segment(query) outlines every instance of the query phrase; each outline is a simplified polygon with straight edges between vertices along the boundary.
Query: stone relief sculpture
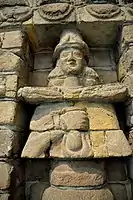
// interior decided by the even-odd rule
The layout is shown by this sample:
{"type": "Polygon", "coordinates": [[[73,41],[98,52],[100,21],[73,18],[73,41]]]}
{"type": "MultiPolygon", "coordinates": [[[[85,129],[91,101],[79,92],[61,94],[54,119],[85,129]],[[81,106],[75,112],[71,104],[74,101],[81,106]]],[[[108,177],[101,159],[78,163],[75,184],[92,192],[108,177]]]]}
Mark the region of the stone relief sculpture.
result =
{"type": "MultiPolygon", "coordinates": [[[[44,191],[42,200],[56,200],[54,199],[64,200],[68,198],[67,196],[70,195],[70,200],[73,199],[73,186],[77,188],[74,194],[78,200],[85,199],[92,199],[92,195],[97,199],[114,200],[113,196],[104,183],[106,182],[104,164],[102,158],[127,156],[131,155],[131,150],[127,140],[123,132],[120,128],[116,113],[113,104],[109,100],[109,93],[111,93],[111,98],[117,99],[117,94],[120,98],[124,98],[126,90],[118,84],[112,86],[110,85],[101,85],[99,77],[95,70],[87,66],[87,61],[89,58],[89,49],[87,45],[83,40],[80,34],[75,30],[65,30],[61,36],[60,41],[56,47],[53,55],[53,59],[55,63],[55,68],[50,73],[48,77],[48,87],[42,88],[41,89],[45,98],[52,91],[59,93],[60,97],[55,95],[54,102],[51,103],[51,99],[47,99],[47,103],[45,102],[38,106],[36,108],[30,123],[30,130],[31,132],[23,150],[22,157],[35,158],[42,158],[49,157],[70,159],[67,161],[59,161],[55,164],[53,164],[53,168],[51,172],[50,179],[51,187],[44,191]],[[100,183],[90,181],[84,183],[83,179],[84,173],[87,174],[85,178],[89,180],[90,174],[94,174],[98,178],[100,172],[100,183]],[[77,168],[77,164],[83,166],[78,168],[82,174],[80,178],[81,182],[77,181],[76,183],[72,181],[76,172],[72,171],[77,168]],[[75,161],[80,158],[100,158],[98,165],[96,160],[90,161],[75,161]],[[70,176],[70,180],[68,183],[65,169],[67,168],[68,172],[73,172],[70,176]],[[95,97],[97,98],[103,98],[103,102],[97,103],[95,97]],[[70,190],[59,188],[55,187],[60,186],[64,188],[70,186],[70,190]],[[87,100],[87,98],[92,91],[91,101],[87,100]],[[87,170],[86,168],[86,162],[90,162],[87,170]],[[107,94],[108,98],[108,103],[104,99],[107,94]],[[99,97],[95,95],[101,90],[99,97]],[[114,94],[110,89],[116,88],[115,89],[114,94]],[[97,184],[97,189],[92,189],[97,184]],[[62,173],[62,176],[58,171],[59,169],[62,173]],[[63,175],[64,182],[61,181],[63,175]],[[102,91],[105,94],[102,97],[102,91]],[[83,190],[79,187],[84,187],[84,190],[83,190]],[[74,98],[76,94],[78,98],[74,98]],[[72,159],[74,162],[72,165],[72,159]]],[[[24,96],[23,90],[20,94],[24,96]]],[[[39,95],[39,89],[37,92],[39,95]]]]}
{"type": "MultiPolygon", "coordinates": [[[[127,141],[122,130],[120,130],[119,123],[113,105],[108,103],[81,102],[79,97],[78,102],[67,102],[65,103],[57,102],[52,111],[52,106],[49,102],[49,106],[51,105],[51,112],[43,115],[43,111],[47,110],[46,105],[41,105],[41,108],[37,107],[34,115],[30,124],[30,128],[32,131],[27,142],[22,154],[22,156],[41,157],[45,157],[45,152],[50,147],[50,156],[59,157],[100,157],[119,156],[130,155],[130,149],[127,141]],[[95,134],[97,135],[99,130],[101,131],[100,135],[103,139],[100,144],[103,148],[100,153],[100,146],[95,151],[95,134]],[[119,149],[116,144],[110,144],[109,140],[116,140],[116,136],[119,138],[117,142],[123,141],[123,148],[119,149]],[[31,144],[33,141],[38,142],[38,149],[31,150],[32,147],[31,144]],[[41,116],[37,117],[39,111],[42,113],[41,116]],[[34,131],[41,131],[44,133],[38,133],[34,131]],[[41,137],[42,144],[39,143],[41,137]]],[[[74,30],[68,30],[63,32],[61,39],[58,45],[56,46],[53,57],[56,63],[56,67],[51,71],[48,77],[48,87],[54,89],[60,90],[64,93],[75,92],[75,90],[80,91],[87,90],[88,86],[96,85],[100,84],[99,76],[92,68],[87,67],[87,61],[89,54],[89,49],[86,43],[82,39],[78,32],[74,30]]]]}

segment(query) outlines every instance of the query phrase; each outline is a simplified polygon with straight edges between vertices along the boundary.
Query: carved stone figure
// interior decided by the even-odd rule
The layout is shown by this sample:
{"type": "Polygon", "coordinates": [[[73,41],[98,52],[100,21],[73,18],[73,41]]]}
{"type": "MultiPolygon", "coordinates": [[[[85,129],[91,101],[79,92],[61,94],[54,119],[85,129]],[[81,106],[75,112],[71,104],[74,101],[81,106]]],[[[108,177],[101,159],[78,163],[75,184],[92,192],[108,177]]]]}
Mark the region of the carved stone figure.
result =
{"type": "Polygon", "coordinates": [[[49,82],[48,86],[56,86],[69,88],[94,85],[98,83],[99,79],[98,80],[98,75],[93,69],[88,67],[87,65],[87,61],[89,56],[89,49],[85,42],[82,39],[78,32],[71,30],[73,31],[68,30],[70,31],[66,31],[62,34],[61,39],[59,43],[56,47],[53,56],[55,61],[57,60],[56,66],[48,76],[49,82]]]}
{"type": "MultiPolygon", "coordinates": [[[[87,96],[90,92],[90,87],[98,85],[95,89],[95,93],[98,94],[98,88],[102,88],[102,92],[104,93],[104,87],[100,85],[99,75],[92,69],[87,66],[87,61],[89,58],[89,50],[87,45],[77,31],[73,30],[68,30],[63,32],[59,44],[56,46],[53,57],[56,66],[51,72],[48,77],[48,86],[44,90],[45,94],[44,96],[52,92],[52,99],[56,92],[62,95],[62,99],[57,98],[57,102],[43,103],[36,108],[30,123],[30,128],[31,132],[22,153],[22,157],[37,158],[43,158],[47,157],[58,158],[69,158],[70,162],[67,160],[63,163],[58,161],[52,169],[50,176],[50,182],[52,186],[45,190],[42,197],[42,200],[67,200],[69,195],[71,200],[75,197],[77,200],[86,199],[84,200],[93,199],[112,200],[114,199],[112,194],[104,184],[106,180],[104,166],[104,162],[100,160],[98,166],[96,161],[79,161],[71,162],[73,159],[90,158],[100,158],[128,156],[131,155],[131,150],[127,140],[123,132],[120,128],[116,113],[114,107],[111,103],[105,102],[100,103],[87,101],[87,96]],[[77,91],[80,93],[76,102],[74,96],[77,91]],[[86,94],[86,101],[83,101],[81,93],[86,94]],[[93,189],[94,185],[99,189],[93,189]],[[77,170],[77,165],[79,165],[79,170],[77,170]],[[69,175],[65,175],[67,170],[69,175]],[[70,185],[70,190],[66,189],[70,185]],[[87,164],[89,168],[85,168],[87,164]],[[61,169],[61,173],[57,172],[61,169]],[[95,178],[91,177],[95,174],[95,178]],[[69,99],[69,95],[72,97],[69,99]],[[77,181],[73,181],[74,178],[77,181]],[[74,188],[76,185],[76,191],[74,188]],[[65,190],[62,189],[63,186],[65,190]],[[84,190],[81,189],[82,186],[84,190]]],[[[116,91],[116,96],[120,92],[116,91]]]]}
{"type": "MultiPolygon", "coordinates": [[[[77,103],[74,101],[70,106],[66,101],[66,105],[62,105],[58,102],[54,104],[50,103],[48,105],[50,109],[45,106],[38,106],[36,109],[31,121],[30,126],[31,133],[29,137],[22,153],[23,157],[47,157],[47,150],[49,149],[48,155],[52,157],[98,157],[121,156],[125,156],[130,155],[131,151],[123,132],[120,128],[114,107],[108,103],[80,102],[80,96],[77,103]],[[122,148],[118,149],[120,140],[123,143],[122,148]],[[103,140],[98,141],[97,137],[101,137],[103,140]],[[33,143],[35,143],[36,148],[33,149],[33,143]],[[110,143],[110,141],[115,141],[115,143],[110,143]],[[116,137],[118,138],[116,142],[116,137]]],[[[82,91],[86,90],[87,92],[89,86],[99,84],[100,80],[98,74],[91,68],[87,67],[87,59],[89,59],[89,48],[80,35],[76,30],[65,30],[61,36],[60,43],[56,46],[53,57],[56,67],[51,72],[48,77],[49,80],[48,87],[60,90],[65,93],[70,92],[74,93],[78,89],[82,91]]]]}

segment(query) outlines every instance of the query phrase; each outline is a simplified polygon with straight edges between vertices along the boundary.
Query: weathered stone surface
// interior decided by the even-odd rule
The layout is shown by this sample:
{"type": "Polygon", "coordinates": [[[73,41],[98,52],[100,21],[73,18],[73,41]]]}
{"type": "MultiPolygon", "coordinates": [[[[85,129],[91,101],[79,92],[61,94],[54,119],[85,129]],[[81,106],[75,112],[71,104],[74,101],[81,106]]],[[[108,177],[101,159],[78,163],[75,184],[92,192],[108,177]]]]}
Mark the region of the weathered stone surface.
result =
{"type": "Polygon", "coordinates": [[[120,156],[126,156],[131,155],[131,149],[125,136],[123,132],[124,131],[118,130],[110,130],[108,131],[91,131],[90,134],[90,140],[92,145],[92,149],[94,153],[94,157],[98,158],[99,157],[103,157],[120,156]]]}
{"type": "Polygon", "coordinates": [[[3,129],[1,130],[0,131],[0,157],[9,157],[13,155],[18,154],[20,150],[20,146],[21,148],[20,144],[23,143],[22,137],[19,136],[19,134],[22,135],[22,133],[20,133],[14,132],[8,129],[3,129]],[[21,138],[21,142],[20,140],[21,138]]]}
{"type": "Polygon", "coordinates": [[[22,48],[23,44],[23,36],[21,31],[11,31],[9,32],[5,32],[5,34],[2,47],[3,48],[7,49],[12,48],[22,48]]]}
{"type": "Polygon", "coordinates": [[[62,95],[57,88],[54,88],[54,91],[53,88],[49,88],[37,87],[33,88],[35,87],[25,87],[20,89],[19,89],[18,93],[18,97],[21,99],[25,99],[24,100],[32,103],[36,103],[41,102],[45,100],[51,100],[52,98],[52,101],[56,101],[62,99],[62,95]]]}
{"type": "Polygon", "coordinates": [[[90,130],[104,130],[119,129],[119,125],[114,108],[111,104],[101,103],[88,103],[85,102],[81,103],[75,103],[75,106],[78,107],[86,108],[88,114],[90,130]]]}
{"type": "MultiPolygon", "coordinates": [[[[49,154],[50,153],[46,151],[50,148],[50,144],[55,141],[55,142],[59,140],[64,135],[64,131],[58,130],[53,130],[55,131],[38,132],[31,132],[31,133],[28,139],[22,152],[22,157],[37,158],[43,158],[48,156],[47,153],[49,154]]],[[[63,156],[61,155],[60,155],[61,157],[63,156]]]]}
{"type": "Polygon", "coordinates": [[[5,193],[6,194],[0,194],[0,200],[9,200],[10,199],[10,195],[5,193]]]}
{"type": "Polygon", "coordinates": [[[84,99],[87,98],[89,99],[90,96],[90,99],[94,100],[96,99],[104,101],[108,100],[111,101],[123,101],[126,97],[127,95],[128,97],[128,92],[126,87],[124,85],[116,84],[115,84],[111,83],[113,84],[100,85],[89,87],[83,90],[79,96],[80,97],[84,99]]]}
{"type": "Polygon", "coordinates": [[[52,185],[59,186],[82,186],[96,186],[104,184],[105,180],[104,162],[103,164],[103,162],[87,161],[77,161],[67,162],[59,161],[58,164],[54,165],[53,165],[50,177],[51,177],[50,181],[52,185]]]}
{"type": "Polygon", "coordinates": [[[132,152],[128,142],[122,130],[109,130],[111,131],[106,131],[105,136],[105,142],[107,146],[108,154],[110,156],[115,156],[113,155],[118,156],[116,155],[121,156],[119,155],[124,156],[128,156],[132,154],[132,152]]]}
{"type": "Polygon", "coordinates": [[[123,27],[122,34],[122,38],[124,41],[122,42],[128,43],[132,42],[131,43],[133,42],[133,34],[132,36],[133,29],[133,25],[129,24],[131,25],[127,25],[123,27]]]}
{"type": "Polygon", "coordinates": [[[51,188],[46,189],[43,195],[42,200],[72,200],[74,199],[81,200],[85,199],[84,200],[92,199],[90,200],[114,200],[114,198],[110,191],[107,189],[91,190],[77,190],[79,189],[73,190],[75,189],[67,190],[63,190],[50,187],[51,188]]]}
{"type": "Polygon", "coordinates": [[[0,101],[0,124],[3,125],[9,125],[14,126],[14,128],[24,129],[27,125],[28,121],[27,120],[27,115],[26,110],[25,110],[23,105],[21,103],[19,104],[13,101],[9,100],[10,101],[0,101]],[[21,115],[19,114],[20,112],[21,114],[21,115]]]}
{"type": "Polygon", "coordinates": [[[89,122],[87,117],[87,113],[81,110],[76,110],[78,111],[71,110],[73,111],[67,112],[64,114],[62,114],[60,118],[60,122],[61,124],[65,124],[67,130],[75,130],[88,131],[89,127],[89,122]]]}
{"type": "Polygon", "coordinates": [[[6,6],[8,5],[12,6],[19,5],[27,5],[26,1],[27,2],[28,1],[22,0],[17,1],[19,0],[3,0],[5,1],[1,0],[0,1],[0,5],[3,6],[7,5],[6,6]]]}
{"type": "Polygon", "coordinates": [[[123,81],[125,85],[128,89],[128,92],[131,97],[133,97],[133,85],[132,87],[133,83],[133,75],[131,70],[129,74],[128,72],[126,76],[125,76],[123,81]]]}
{"type": "Polygon", "coordinates": [[[50,133],[48,132],[44,133],[46,132],[38,133],[40,132],[32,132],[29,137],[27,142],[22,152],[22,157],[28,157],[32,158],[45,157],[45,153],[48,148],[49,148],[50,144],[50,133]]]}
{"type": "Polygon", "coordinates": [[[131,46],[125,51],[124,51],[119,61],[118,76],[119,80],[122,80],[129,71],[130,73],[130,71],[132,68],[133,56],[132,58],[133,50],[133,46],[131,46]]]}
{"type": "Polygon", "coordinates": [[[18,82],[19,80],[17,79],[19,79],[17,75],[8,75],[6,79],[6,96],[9,97],[16,97],[17,92],[18,82]]]}
{"type": "Polygon", "coordinates": [[[0,124],[8,124],[13,125],[15,121],[16,108],[17,104],[15,102],[11,101],[1,101],[0,104],[0,124]]]}
{"type": "Polygon", "coordinates": [[[98,158],[98,157],[102,158],[100,157],[108,157],[108,153],[107,148],[105,141],[105,135],[104,131],[92,131],[90,132],[90,136],[92,147],[92,149],[94,153],[94,157],[98,158]]]}
{"type": "Polygon", "coordinates": [[[23,62],[21,58],[14,54],[8,51],[2,51],[1,49],[0,54],[0,71],[5,71],[3,72],[10,71],[20,71],[20,69],[23,64],[23,62]]]}
{"type": "Polygon", "coordinates": [[[54,128],[54,124],[53,120],[52,115],[49,114],[49,115],[42,116],[41,118],[36,120],[32,120],[30,124],[30,129],[32,130],[39,131],[43,131],[50,130],[54,128]]]}
{"type": "Polygon", "coordinates": [[[0,181],[0,189],[8,189],[10,185],[11,181],[11,174],[13,170],[13,166],[12,166],[9,164],[5,162],[0,162],[0,178],[1,176],[0,181]]]}
{"type": "Polygon", "coordinates": [[[108,182],[112,182],[125,181],[127,180],[127,171],[126,166],[123,160],[121,160],[118,158],[109,158],[111,159],[107,160],[106,169],[107,167],[107,178],[108,182]]]}
{"type": "Polygon", "coordinates": [[[126,98],[128,97],[128,92],[127,88],[122,85],[118,84],[110,84],[108,85],[99,85],[87,87],[84,89],[80,88],[76,89],[68,89],[47,87],[28,87],[20,88],[18,92],[18,96],[19,98],[31,103],[36,103],[44,101],[52,101],[69,100],[88,100],[108,102],[108,101],[113,102],[122,101],[126,98]]]}

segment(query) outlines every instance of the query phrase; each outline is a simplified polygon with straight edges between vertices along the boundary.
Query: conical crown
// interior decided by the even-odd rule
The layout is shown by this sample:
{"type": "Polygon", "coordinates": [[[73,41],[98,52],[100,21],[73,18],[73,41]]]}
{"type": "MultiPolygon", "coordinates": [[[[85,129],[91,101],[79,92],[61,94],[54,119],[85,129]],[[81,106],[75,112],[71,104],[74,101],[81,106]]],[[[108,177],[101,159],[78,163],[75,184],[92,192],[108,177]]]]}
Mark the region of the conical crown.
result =
{"type": "Polygon", "coordinates": [[[67,30],[63,31],[63,32],[60,38],[60,41],[56,47],[53,55],[54,60],[56,60],[59,56],[61,51],[67,48],[73,48],[80,49],[83,53],[85,57],[88,57],[89,55],[89,49],[87,44],[83,41],[82,37],[78,31],[73,29],[71,30],[67,30]]]}

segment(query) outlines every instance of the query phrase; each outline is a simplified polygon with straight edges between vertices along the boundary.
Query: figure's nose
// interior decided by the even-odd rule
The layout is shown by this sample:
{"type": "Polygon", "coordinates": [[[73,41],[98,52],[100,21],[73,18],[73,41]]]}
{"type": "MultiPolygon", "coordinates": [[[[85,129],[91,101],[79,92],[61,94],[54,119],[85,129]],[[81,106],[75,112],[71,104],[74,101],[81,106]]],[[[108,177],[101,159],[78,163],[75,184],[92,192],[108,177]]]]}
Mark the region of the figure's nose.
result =
{"type": "Polygon", "coordinates": [[[73,60],[75,60],[73,56],[73,52],[70,52],[68,56],[68,61],[73,60]]]}

